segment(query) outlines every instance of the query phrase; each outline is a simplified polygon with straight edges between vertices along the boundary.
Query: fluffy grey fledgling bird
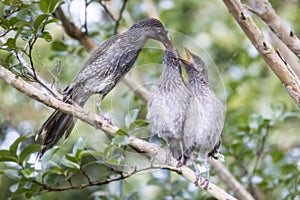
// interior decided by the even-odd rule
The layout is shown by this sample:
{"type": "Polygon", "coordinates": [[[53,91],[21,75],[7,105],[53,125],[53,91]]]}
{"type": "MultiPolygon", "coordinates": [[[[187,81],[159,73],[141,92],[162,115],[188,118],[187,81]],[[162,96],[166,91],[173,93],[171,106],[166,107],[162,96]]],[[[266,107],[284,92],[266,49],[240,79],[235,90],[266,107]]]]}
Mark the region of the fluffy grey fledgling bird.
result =
{"type": "MultiPolygon", "coordinates": [[[[168,46],[170,42],[167,36],[167,32],[160,21],[156,19],[150,18],[135,23],[127,32],[114,36],[103,43],[94,51],[89,59],[85,63],[71,84],[64,90],[64,100],[68,103],[76,103],[81,106],[94,94],[99,94],[99,98],[97,102],[97,106],[101,115],[103,116],[100,106],[102,100],[115,86],[122,77],[130,70],[144,45],[148,39],[154,39],[160,41],[166,46],[168,46]]],[[[43,135],[43,147],[39,154],[40,158],[44,153],[45,151],[54,146],[65,133],[67,138],[70,133],[71,133],[76,121],[72,116],[56,110],[44,123],[37,133],[37,137],[43,135]]]]}
{"type": "Polygon", "coordinates": [[[183,139],[185,155],[190,158],[195,168],[195,173],[196,177],[195,184],[197,184],[200,176],[200,171],[195,161],[197,153],[203,159],[206,169],[207,176],[206,177],[206,183],[205,188],[208,187],[210,176],[209,177],[208,158],[212,157],[216,159],[223,157],[219,152],[219,150],[221,143],[222,131],[225,118],[225,109],[223,105],[214,93],[209,84],[207,67],[201,58],[190,52],[190,51],[185,48],[187,59],[181,59],[185,66],[189,82],[189,90],[191,94],[189,105],[186,112],[186,116],[184,126],[184,135],[183,139]]]}
{"type": "Polygon", "coordinates": [[[183,130],[183,125],[185,116],[185,112],[188,105],[189,94],[190,94],[184,81],[182,77],[180,63],[178,58],[178,54],[176,49],[172,44],[166,49],[164,57],[162,73],[158,81],[156,86],[151,93],[148,102],[148,109],[147,118],[149,122],[152,133],[157,134],[161,137],[166,141],[168,147],[168,151],[166,161],[167,164],[170,164],[171,154],[179,161],[178,165],[181,165],[185,162],[181,159],[184,159],[183,152],[183,142],[182,138],[183,130]]]}

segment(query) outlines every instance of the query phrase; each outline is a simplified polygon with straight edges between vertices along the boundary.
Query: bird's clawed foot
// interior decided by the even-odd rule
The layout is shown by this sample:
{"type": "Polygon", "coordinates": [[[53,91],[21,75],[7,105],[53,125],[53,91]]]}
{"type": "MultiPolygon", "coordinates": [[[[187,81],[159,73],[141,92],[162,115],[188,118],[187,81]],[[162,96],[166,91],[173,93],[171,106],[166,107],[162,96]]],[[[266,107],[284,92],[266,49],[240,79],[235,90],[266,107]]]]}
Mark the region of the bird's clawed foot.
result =
{"type": "Polygon", "coordinates": [[[201,185],[204,185],[204,189],[207,190],[210,182],[210,180],[206,178],[201,182],[201,185]]]}
{"type": "Polygon", "coordinates": [[[197,187],[199,184],[200,176],[200,172],[198,168],[196,168],[195,171],[195,178],[196,176],[194,183],[197,187]]]}
{"type": "Polygon", "coordinates": [[[101,118],[103,118],[103,124],[101,125],[106,126],[112,125],[112,121],[111,118],[109,118],[103,115],[100,115],[101,118]]]}
{"type": "Polygon", "coordinates": [[[179,158],[181,159],[179,160],[176,166],[177,168],[182,167],[185,163],[185,157],[183,155],[179,158]]]}

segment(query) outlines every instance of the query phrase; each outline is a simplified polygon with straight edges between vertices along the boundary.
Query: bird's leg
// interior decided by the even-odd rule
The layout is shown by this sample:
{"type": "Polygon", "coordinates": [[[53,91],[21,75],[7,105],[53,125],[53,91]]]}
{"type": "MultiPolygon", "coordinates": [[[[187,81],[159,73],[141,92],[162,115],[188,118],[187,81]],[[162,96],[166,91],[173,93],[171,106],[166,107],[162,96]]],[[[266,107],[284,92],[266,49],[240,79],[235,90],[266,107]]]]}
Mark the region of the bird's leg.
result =
{"type": "Polygon", "coordinates": [[[180,143],[181,155],[180,160],[178,162],[176,167],[179,168],[177,167],[182,167],[183,166],[185,162],[185,156],[184,155],[183,144],[181,140],[180,142],[179,145],[180,143]]]}
{"type": "Polygon", "coordinates": [[[210,176],[208,163],[208,159],[207,156],[204,160],[204,164],[206,171],[206,179],[204,179],[204,181],[200,184],[204,184],[204,189],[207,190],[208,188],[208,187],[210,180],[210,176]]]}
{"type": "Polygon", "coordinates": [[[195,169],[195,174],[196,178],[194,183],[197,187],[198,185],[198,184],[200,177],[200,170],[197,165],[194,155],[192,154],[190,157],[190,159],[195,169]]]}
{"type": "Polygon", "coordinates": [[[103,112],[101,108],[101,104],[103,99],[103,94],[100,94],[97,100],[96,101],[96,107],[98,110],[100,118],[101,116],[105,121],[106,122],[102,125],[107,126],[110,124],[111,124],[111,119],[106,117],[103,112]]]}
{"type": "Polygon", "coordinates": [[[167,144],[166,159],[165,163],[166,165],[170,165],[171,163],[171,161],[172,153],[170,149],[170,145],[168,142],[167,144]]]}

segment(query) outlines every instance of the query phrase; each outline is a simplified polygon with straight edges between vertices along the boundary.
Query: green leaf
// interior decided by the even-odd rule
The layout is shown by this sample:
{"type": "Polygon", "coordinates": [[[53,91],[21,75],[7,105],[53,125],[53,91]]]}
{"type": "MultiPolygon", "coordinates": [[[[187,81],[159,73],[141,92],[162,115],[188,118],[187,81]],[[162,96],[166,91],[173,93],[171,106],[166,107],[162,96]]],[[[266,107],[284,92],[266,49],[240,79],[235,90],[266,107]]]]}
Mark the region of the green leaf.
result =
{"type": "MultiPolygon", "coordinates": [[[[17,17],[13,17],[9,20],[9,24],[11,27],[15,26],[19,26],[19,22],[24,22],[24,21],[17,17]]],[[[26,23],[28,23],[27,21],[26,23]]]]}
{"type": "Polygon", "coordinates": [[[120,158],[118,157],[113,157],[106,160],[107,165],[108,164],[113,165],[119,165],[120,163],[120,158]]]}
{"type": "Polygon", "coordinates": [[[36,171],[34,167],[29,167],[31,168],[26,168],[22,170],[22,175],[23,173],[24,177],[28,178],[32,178],[35,177],[35,173],[36,171]]]}
{"type": "Polygon", "coordinates": [[[130,134],[126,133],[128,132],[123,129],[119,129],[116,133],[116,135],[124,135],[128,136],[130,134]]]}
{"type": "Polygon", "coordinates": [[[16,155],[19,144],[26,139],[26,136],[24,135],[22,136],[21,136],[13,142],[13,143],[10,147],[10,152],[16,155]]]}
{"type": "Polygon", "coordinates": [[[42,156],[41,161],[42,170],[44,171],[48,168],[49,164],[51,166],[53,162],[53,156],[59,149],[59,147],[57,146],[54,147],[45,152],[46,153],[42,156]]]}
{"type": "Polygon", "coordinates": [[[284,158],[284,154],[280,151],[273,150],[271,153],[272,160],[274,164],[278,164],[278,162],[279,162],[284,158]]]}
{"type": "Polygon", "coordinates": [[[86,146],[83,141],[82,138],[79,138],[74,145],[72,151],[73,154],[76,154],[78,150],[83,150],[86,146]]]}
{"type": "Polygon", "coordinates": [[[0,3],[0,17],[2,20],[5,12],[5,7],[3,3],[1,1],[0,3]]]}
{"type": "Polygon", "coordinates": [[[11,48],[16,48],[16,40],[12,38],[10,38],[6,41],[5,45],[6,45],[11,48]]]}
{"type": "Polygon", "coordinates": [[[0,150],[0,162],[14,162],[18,163],[18,161],[16,155],[11,152],[8,150],[0,150]]]}
{"type": "Polygon", "coordinates": [[[67,167],[78,170],[80,169],[80,165],[77,163],[75,157],[73,160],[71,156],[65,156],[61,159],[60,163],[61,161],[61,164],[67,167]]]}
{"type": "Polygon", "coordinates": [[[61,21],[57,20],[59,19],[53,18],[49,20],[48,20],[43,24],[46,25],[50,23],[58,23],[61,21]]]}
{"type": "Polygon", "coordinates": [[[29,146],[28,146],[22,150],[22,151],[19,155],[20,162],[23,163],[25,160],[26,159],[33,153],[39,151],[41,147],[39,144],[34,144],[29,146]]]}
{"type": "Polygon", "coordinates": [[[104,153],[102,152],[96,151],[84,150],[86,151],[82,151],[81,154],[82,157],[90,156],[99,157],[103,157],[101,158],[105,157],[104,153]]]}
{"type": "Polygon", "coordinates": [[[68,48],[68,44],[67,46],[64,42],[56,40],[52,42],[52,44],[51,49],[57,51],[66,51],[68,48]]]}
{"type": "Polygon", "coordinates": [[[130,126],[132,122],[133,122],[137,119],[139,111],[139,109],[132,109],[134,110],[130,110],[125,117],[125,126],[128,127],[130,126]]]}
{"type": "Polygon", "coordinates": [[[53,13],[57,7],[61,4],[63,3],[58,1],[60,0],[41,0],[39,4],[40,8],[43,11],[41,12],[48,13],[53,13]]]}
{"type": "Polygon", "coordinates": [[[49,14],[42,14],[38,16],[34,22],[34,29],[37,30],[38,30],[38,29],[40,26],[44,21],[46,19],[52,15],[49,14]]]}
{"type": "Polygon", "coordinates": [[[119,147],[124,146],[129,144],[129,137],[126,135],[119,135],[115,136],[112,140],[112,144],[117,145],[119,147]]]}
{"type": "Polygon", "coordinates": [[[104,161],[100,160],[92,160],[94,161],[90,161],[86,163],[82,166],[82,169],[84,169],[89,166],[99,164],[104,164],[104,161]]]}
{"type": "Polygon", "coordinates": [[[53,167],[47,170],[43,173],[43,177],[44,176],[51,174],[62,175],[64,172],[64,168],[63,170],[60,166],[57,166],[53,167]]]}
{"type": "Polygon", "coordinates": [[[18,170],[10,169],[7,169],[3,170],[4,174],[10,178],[15,180],[19,180],[21,177],[18,172],[18,170]]]}
{"type": "Polygon", "coordinates": [[[50,33],[45,31],[43,32],[38,36],[41,38],[45,39],[45,41],[50,42],[52,41],[52,37],[50,33]]]}
{"type": "Polygon", "coordinates": [[[131,131],[135,129],[136,128],[140,128],[145,127],[149,125],[149,122],[146,120],[142,119],[138,119],[136,120],[130,124],[129,129],[131,131]]]}
{"type": "Polygon", "coordinates": [[[13,191],[12,198],[15,198],[29,191],[28,190],[28,189],[20,187],[21,188],[17,188],[14,192],[13,191]]]}

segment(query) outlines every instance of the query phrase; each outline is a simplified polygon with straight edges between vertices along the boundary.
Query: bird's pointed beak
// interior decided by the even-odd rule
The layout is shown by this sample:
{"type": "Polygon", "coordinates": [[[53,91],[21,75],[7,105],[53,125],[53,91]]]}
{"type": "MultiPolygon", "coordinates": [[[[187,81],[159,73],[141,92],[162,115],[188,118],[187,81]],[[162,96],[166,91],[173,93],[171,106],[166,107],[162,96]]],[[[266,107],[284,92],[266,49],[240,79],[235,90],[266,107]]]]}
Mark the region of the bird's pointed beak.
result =
{"type": "Polygon", "coordinates": [[[169,41],[168,48],[175,49],[176,49],[173,41],[172,37],[169,37],[169,41]]]}
{"type": "Polygon", "coordinates": [[[167,31],[164,32],[164,33],[160,35],[161,39],[161,41],[166,48],[170,45],[171,42],[167,34],[167,31]]]}
{"type": "Polygon", "coordinates": [[[182,62],[188,66],[192,66],[192,61],[191,63],[192,57],[190,51],[186,48],[184,48],[186,56],[186,59],[179,57],[179,58],[182,62]]]}

